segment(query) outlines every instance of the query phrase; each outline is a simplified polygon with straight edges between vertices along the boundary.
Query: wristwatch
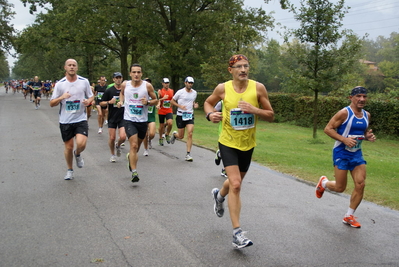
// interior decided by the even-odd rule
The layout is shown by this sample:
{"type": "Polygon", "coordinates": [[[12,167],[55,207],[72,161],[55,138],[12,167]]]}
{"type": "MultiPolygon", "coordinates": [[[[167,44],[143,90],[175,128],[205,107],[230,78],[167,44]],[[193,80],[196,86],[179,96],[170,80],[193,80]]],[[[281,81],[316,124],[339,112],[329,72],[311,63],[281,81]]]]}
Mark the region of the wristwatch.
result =
{"type": "Polygon", "coordinates": [[[210,120],[210,115],[214,112],[209,112],[208,114],[207,112],[206,118],[209,122],[210,120]]]}

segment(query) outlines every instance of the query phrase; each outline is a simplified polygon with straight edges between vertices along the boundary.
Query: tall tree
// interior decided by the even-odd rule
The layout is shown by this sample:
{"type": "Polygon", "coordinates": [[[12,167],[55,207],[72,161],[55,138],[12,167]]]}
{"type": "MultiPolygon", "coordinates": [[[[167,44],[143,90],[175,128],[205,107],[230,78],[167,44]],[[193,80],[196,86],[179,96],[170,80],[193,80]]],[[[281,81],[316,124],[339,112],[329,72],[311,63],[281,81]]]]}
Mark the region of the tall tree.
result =
{"type": "Polygon", "coordinates": [[[4,50],[9,51],[12,46],[12,42],[14,31],[13,25],[9,23],[13,17],[15,13],[10,9],[14,6],[7,2],[7,0],[0,0],[0,49],[4,50]]]}
{"type": "Polygon", "coordinates": [[[0,80],[5,80],[9,78],[10,74],[9,69],[9,65],[6,59],[5,53],[1,50],[0,51],[0,80]]]}
{"type": "Polygon", "coordinates": [[[389,61],[399,61],[399,34],[395,32],[392,32],[389,37],[379,36],[374,40],[367,39],[363,41],[362,46],[363,44],[362,52],[365,56],[364,59],[378,63],[384,61],[384,60],[389,61]]]}
{"type": "Polygon", "coordinates": [[[298,81],[305,89],[313,91],[314,95],[313,134],[313,138],[317,138],[318,100],[319,92],[327,92],[333,90],[337,83],[350,69],[359,59],[358,54],[361,48],[361,42],[351,31],[341,30],[344,15],[348,12],[348,8],[344,7],[344,0],[341,0],[334,4],[327,0],[301,0],[301,7],[298,9],[291,5],[290,9],[294,14],[295,19],[300,22],[300,27],[289,32],[286,37],[292,36],[298,39],[300,43],[307,45],[298,51],[298,46],[292,47],[288,42],[288,51],[296,60],[300,66],[296,71],[294,79],[298,81]]]}
{"type": "Polygon", "coordinates": [[[46,15],[39,23],[46,22],[53,25],[52,30],[53,36],[74,43],[85,43],[101,46],[115,54],[121,60],[121,71],[127,75],[128,57],[132,63],[139,62],[141,57],[159,55],[156,72],[162,75],[171,77],[171,84],[174,89],[184,76],[191,75],[197,77],[201,76],[201,64],[223,51],[224,62],[227,56],[236,51],[259,40],[261,35],[260,30],[264,30],[270,26],[270,17],[263,11],[243,10],[243,0],[202,0],[194,1],[172,0],[152,0],[148,1],[128,0],[89,0],[85,1],[75,0],[22,0],[26,3],[42,5],[46,3],[53,5],[46,15]]]}
{"type": "Polygon", "coordinates": [[[282,70],[282,66],[281,47],[278,41],[273,39],[268,41],[265,46],[260,49],[259,54],[259,71],[254,74],[256,80],[262,83],[266,86],[267,90],[271,92],[275,92],[280,91],[280,84],[282,80],[283,76],[282,70]]]}
{"type": "Polygon", "coordinates": [[[202,69],[210,79],[215,71],[209,71],[210,65],[203,62],[211,62],[217,65],[226,63],[226,57],[248,45],[259,40],[262,31],[271,26],[271,18],[262,9],[243,9],[241,0],[202,0],[198,1],[164,0],[162,1],[145,1],[145,10],[150,10],[152,20],[147,21],[147,38],[157,44],[162,56],[159,60],[161,73],[170,74],[172,88],[176,88],[180,80],[189,75],[198,77],[202,69]]]}
{"type": "MultiPolygon", "coordinates": [[[[140,13],[139,9],[143,2],[128,0],[116,0],[118,1],[104,0],[100,1],[94,0],[88,0],[84,1],[76,0],[21,0],[26,4],[30,4],[33,11],[37,5],[42,6],[46,4],[52,6],[48,10],[47,14],[42,14],[37,20],[37,24],[48,24],[49,35],[64,41],[64,43],[75,43],[92,48],[96,46],[113,53],[115,57],[120,58],[120,70],[125,77],[128,77],[128,64],[129,56],[131,56],[131,61],[136,61],[137,55],[131,50],[136,48],[137,44],[139,29],[145,26],[141,23],[143,14],[140,13]]],[[[88,66],[88,69],[94,69],[94,66],[88,66]]],[[[92,76],[91,72],[88,76],[92,76]]]]}

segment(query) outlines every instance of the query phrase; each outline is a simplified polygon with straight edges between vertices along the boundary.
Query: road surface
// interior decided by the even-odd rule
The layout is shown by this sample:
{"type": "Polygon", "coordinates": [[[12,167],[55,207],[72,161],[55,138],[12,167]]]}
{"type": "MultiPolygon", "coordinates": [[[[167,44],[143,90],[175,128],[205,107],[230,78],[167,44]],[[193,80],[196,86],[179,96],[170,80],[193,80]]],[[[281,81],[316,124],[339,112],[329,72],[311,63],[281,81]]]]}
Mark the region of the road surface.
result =
{"type": "Polygon", "coordinates": [[[1,167],[0,182],[0,266],[230,266],[399,266],[399,212],[363,201],[356,214],[362,224],[362,229],[354,229],[340,222],[349,203],[348,195],[326,192],[322,199],[316,199],[313,185],[253,163],[243,183],[241,223],[249,238],[254,242],[253,246],[239,250],[232,248],[232,231],[227,209],[223,218],[218,218],[213,211],[212,188],[221,186],[224,179],[220,175],[221,166],[214,165],[214,152],[198,147],[192,147],[193,162],[184,162],[185,144],[179,140],[173,145],[158,146],[155,141],[148,157],[143,157],[141,149],[138,163],[139,183],[132,185],[126,165],[126,147],[116,163],[110,163],[106,127],[103,134],[97,134],[96,112],[89,121],[90,128],[87,148],[82,154],[86,165],[81,169],[75,168],[75,180],[65,181],[66,166],[63,154],[63,147],[58,124],[58,107],[50,108],[48,100],[43,99],[39,111],[20,94],[6,94],[3,86],[0,90],[1,167]]]}

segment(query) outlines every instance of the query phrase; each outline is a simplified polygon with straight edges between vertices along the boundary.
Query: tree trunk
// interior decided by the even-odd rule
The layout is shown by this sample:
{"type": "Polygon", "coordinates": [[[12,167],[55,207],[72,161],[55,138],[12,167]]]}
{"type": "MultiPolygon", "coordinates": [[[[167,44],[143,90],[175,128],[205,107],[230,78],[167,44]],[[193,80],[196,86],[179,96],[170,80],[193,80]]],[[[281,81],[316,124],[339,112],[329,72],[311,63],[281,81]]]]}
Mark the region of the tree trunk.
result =
{"type": "MultiPolygon", "coordinates": [[[[175,73],[171,75],[171,84],[170,88],[174,90],[174,94],[175,93],[180,89],[179,86],[179,78],[180,78],[178,74],[175,73]]],[[[177,111],[177,107],[173,105],[172,108],[173,106],[173,112],[175,115],[177,111]]]]}
{"type": "Polygon", "coordinates": [[[91,86],[91,81],[92,83],[95,79],[94,77],[94,73],[93,69],[94,69],[93,65],[94,59],[94,57],[90,52],[86,54],[86,67],[88,75],[88,78],[87,76],[91,86]]]}
{"type": "Polygon", "coordinates": [[[314,107],[313,128],[313,138],[316,139],[317,137],[317,133],[318,115],[318,90],[315,90],[314,103],[314,107]]]}
{"type": "Polygon", "coordinates": [[[127,37],[125,36],[124,35],[121,39],[121,43],[120,44],[121,48],[120,53],[121,57],[120,58],[121,66],[121,70],[120,70],[123,76],[123,80],[130,80],[130,75],[129,77],[130,71],[128,63],[129,44],[129,41],[127,37]]]}

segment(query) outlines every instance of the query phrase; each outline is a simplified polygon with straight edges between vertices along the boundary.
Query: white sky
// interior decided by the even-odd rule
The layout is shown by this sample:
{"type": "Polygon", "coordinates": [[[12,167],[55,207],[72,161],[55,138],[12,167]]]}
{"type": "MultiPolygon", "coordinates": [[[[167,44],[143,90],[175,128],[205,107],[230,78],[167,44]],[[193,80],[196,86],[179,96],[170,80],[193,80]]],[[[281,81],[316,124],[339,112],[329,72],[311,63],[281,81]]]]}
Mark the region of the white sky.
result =
{"type": "MultiPolygon", "coordinates": [[[[399,32],[399,16],[395,15],[399,7],[399,0],[345,0],[345,6],[350,7],[349,12],[345,16],[343,23],[343,28],[353,30],[359,37],[363,37],[367,32],[368,36],[367,39],[372,39],[374,40],[379,36],[389,37],[392,32],[399,32]]],[[[265,4],[263,0],[244,0],[245,6],[257,7],[261,7],[268,13],[274,10],[275,14],[273,15],[276,23],[280,23],[289,28],[297,28],[299,25],[293,17],[292,13],[281,9],[280,6],[279,0],[271,0],[269,4],[265,4]]],[[[277,27],[272,31],[268,33],[268,37],[281,41],[281,39],[276,32],[280,29],[277,27]]],[[[300,0],[290,0],[296,7],[300,7],[300,0]]],[[[330,2],[337,3],[337,0],[330,0],[330,2]]]]}
{"type": "MultiPolygon", "coordinates": [[[[395,15],[395,10],[397,11],[399,7],[399,0],[345,0],[345,6],[351,7],[343,22],[345,29],[352,29],[359,37],[363,37],[367,32],[368,38],[374,40],[379,36],[389,37],[392,32],[399,32],[399,16],[395,15]]],[[[292,29],[298,27],[298,23],[293,18],[291,13],[280,8],[279,0],[272,0],[269,4],[265,4],[263,0],[244,0],[244,5],[252,7],[261,7],[269,13],[275,11],[274,17],[276,23],[280,23],[285,26],[292,29]]],[[[34,22],[36,16],[29,14],[29,7],[24,7],[20,0],[8,0],[9,3],[13,4],[16,14],[11,22],[19,32],[34,22]]],[[[280,29],[277,25],[274,30],[268,32],[268,37],[281,41],[281,37],[276,33],[280,29]]],[[[300,0],[290,0],[296,7],[300,6],[300,0]]],[[[8,60],[11,66],[15,60],[9,55],[8,60]]],[[[335,3],[338,1],[330,0],[335,3]]]]}

